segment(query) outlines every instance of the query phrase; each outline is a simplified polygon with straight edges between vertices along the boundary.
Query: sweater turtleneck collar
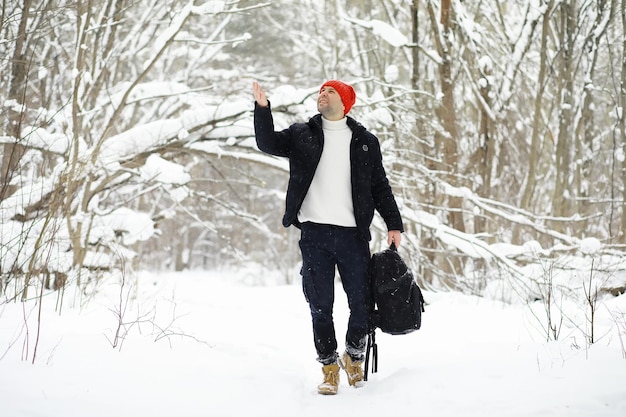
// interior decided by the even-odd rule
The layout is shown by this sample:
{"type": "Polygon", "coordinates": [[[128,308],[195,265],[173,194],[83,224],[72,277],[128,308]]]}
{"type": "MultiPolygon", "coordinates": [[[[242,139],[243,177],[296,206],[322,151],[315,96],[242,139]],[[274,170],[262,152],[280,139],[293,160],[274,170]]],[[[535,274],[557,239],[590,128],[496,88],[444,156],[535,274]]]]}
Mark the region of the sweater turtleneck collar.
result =
{"type": "Polygon", "coordinates": [[[322,117],[322,126],[324,130],[342,130],[347,128],[347,119],[348,118],[344,117],[341,119],[336,121],[332,121],[322,117]]]}

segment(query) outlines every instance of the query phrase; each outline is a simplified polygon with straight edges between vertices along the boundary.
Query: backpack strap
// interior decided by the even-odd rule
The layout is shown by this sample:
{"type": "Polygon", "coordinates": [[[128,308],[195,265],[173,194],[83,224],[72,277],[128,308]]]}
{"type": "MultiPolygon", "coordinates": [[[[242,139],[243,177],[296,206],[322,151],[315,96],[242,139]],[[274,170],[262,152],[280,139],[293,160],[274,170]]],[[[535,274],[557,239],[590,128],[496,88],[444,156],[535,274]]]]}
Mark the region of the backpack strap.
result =
{"type": "Polygon", "coordinates": [[[370,357],[370,350],[372,353],[372,373],[376,373],[378,366],[378,351],[376,342],[375,337],[375,327],[367,334],[367,343],[365,363],[364,381],[368,381],[368,376],[370,357]]]}

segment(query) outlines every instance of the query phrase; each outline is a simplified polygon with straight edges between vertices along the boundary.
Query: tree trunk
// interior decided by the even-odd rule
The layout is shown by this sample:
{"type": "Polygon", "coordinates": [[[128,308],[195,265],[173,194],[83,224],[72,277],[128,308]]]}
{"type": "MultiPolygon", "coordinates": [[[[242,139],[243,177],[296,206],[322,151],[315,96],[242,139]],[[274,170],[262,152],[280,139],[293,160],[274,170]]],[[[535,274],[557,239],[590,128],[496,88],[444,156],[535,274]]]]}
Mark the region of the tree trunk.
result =
{"type": "Polygon", "coordinates": [[[577,141],[575,161],[581,161],[576,164],[576,208],[574,212],[580,214],[581,221],[576,230],[577,236],[584,236],[588,227],[589,217],[592,213],[592,207],[590,200],[593,195],[597,195],[599,191],[592,177],[594,160],[598,155],[594,140],[601,133],[594,116],[595,103],[593,93],[595,89],[591,80],[595,79],[596,67],[600,50],[601,39],[605,36],[608,26],[605,22],[605,18],[609,21],[613,20],[615,0],[599,0],[597,4],[597,11],[595,20],[584,45],[584,49],[587,53],[588,62],[585,74],[585,84],[581,104],[580,117],[577,123],[576,135],[577,141]]]}
{"type": "MultiPolygon", "coordinates": [[[[621,126],[620,133],[620,138],[622,149],[621,167],[622,179],[622,193],[621,216],[621,229],[618,235],[620,243],[626,243],[626,204],[623,203],[626,201],[626,162],[624,159],[624,155],[626,155],[626,116],[624,113],[624,109],[626,109],[626,37],[623,37],[622,52],[621,80],[620,89],[620,102],[621,106],[620,121],[621,126]]],[[[626,1],[621,1],[622,30],[625,30],[626,26],[626,1]]]]}
{"type": "MultiPolygon", "coordinates": [[[[559,82],[558,96],[560,101],[559,116],[559,128],[555,155],[556,165],[556,174],[554,190],[552,201],[552,216],[559,218],[568,216],[571,211],[572,192],[570,188],[571,160],[570,150],[572,146],[573,133],[572,129],[573,119],[573,87],[574,67],[573,60],[576,23],[575,19],[576,1],[572,0],[561,3],[561,62],[557,69],[559,75],[559,82]]],[[[553,226],[554,230],[565,231],[564,222],[556,220],[553,226]]]]}
{"type": "MultiPolygon", "coordinates": [[[[456,126],[454,87],[452,76],[452,58],[451,54],[452,46],[451,10],[443,8],[450,4],[444,0],[442,3],[441,20],[437,19],[432,1],[429,1],[427,7],[430,18],[433,36],[437,52],[442,59],[437,66],[440,84],[440,102],[436,105],[435,114],[442,128],[434,132],[433,166],[429,168],[434,172],[447,173],[442,177],[443,181],[453,186],[458,186],[457,173],[458,162],[457,145],[458,134],[456,126]]],[[[455,287],[454,277],[461,273],[462,267],[461,258],[440,252],[437,247],[437,242],[433,240],[427,251],[431,251],[432,263],[445,274],[441,279],[448,287],[455,287]]],[[[462,197],[447,196],[439,191],[437,185],[433,184],[433,207],[447,207],[447,223],[456,230],[465,231],[462,209],[462,197]]]]}
{"type": "Polygon", "coordinates": [[[22,123],[25,109],[26,84],[28,77],[29,59],[27,51],[28,39],[27,26],[32,0],[23,0],[22,11],[11,64],[11,78],[8,96],[8,100],[16,104],[8,109],[8,123],[7,132],[9,136],[15,139],[16,144],[5,144],[3,148],[2,163],[0,175],[0,202],[15,191],[10,183],[14,175],[19,170],[19,164],[25,152],[25,148],[20,144],[22,123]]]}
{"type": "Polygon", "coordinates": [[[418,12],[419,0],[413,0],[411,7],[411,26],[412,30],[411,32],[413,48],[412,49],[412,75],[411,79],[412,83],[412,88],[416,90],[418,85],[419,79],[419,51],[417,46],[419,39],[419,14],[418,12]]]}
{"type": "Polygon", "coordinates": [[[543,17],[541,40],[539,70],[537,84],[537,90],[534,103],[534,114],[532,128],[532,133],[528,161],[528,170],[526,175],[526,179],[520,204],[521,208],[526,210],[530,209],[535,190],[539,164],[540,150],[542,146],[541,133],[543,129],[542,108],[543,110],[543,97],[546,84],[547,54],[548,56],[547,42],[550,31],[550,19],[549,14],[555,0],[550,0],[543,17]]]}
{"type": "MultiPolygon", "coordinates": [[[[491,128],[492,124],[487,109],[491,107],[491,101],[490,96],[491,86],[489,83],[491,72],[491,68],[481,68],[481,72],[483,81],[479,86],[483,104],[480,108],[479,144],[478,155],[478,172],[482,181],[479,190],[481,196],[487,198],[491,198],[491,176],[495,154],[494,145],[491,138],[491,128]]],[[[487,230],[487,225],[486,218],[481,215],[474,216],[474,233],[485,233],[487,230]]]]}
{"type": "MultiPolygon", "coordinates": [[[[458,138],[456,123],[456,108],[454,94],[454,85],[452,77],[452,61],[451,50],[452,46],[450,16],[450,0],[442,0],[442,17],[443,32],[436,38],[442,41],[439,50],[442,61],[439,66],[442,100],[436,111],[445,131],[436,133],[437,150],[443,161],[442,172],[448,172],[447,181],[453,186],[458,185],[456,171],[458,164],[457,142],[458,138]]],[[[459,231],[465,231],[462,209],[462,198],[451,196],[449,200],[449,206],[448,219],[451,226],[459,231]]]]}

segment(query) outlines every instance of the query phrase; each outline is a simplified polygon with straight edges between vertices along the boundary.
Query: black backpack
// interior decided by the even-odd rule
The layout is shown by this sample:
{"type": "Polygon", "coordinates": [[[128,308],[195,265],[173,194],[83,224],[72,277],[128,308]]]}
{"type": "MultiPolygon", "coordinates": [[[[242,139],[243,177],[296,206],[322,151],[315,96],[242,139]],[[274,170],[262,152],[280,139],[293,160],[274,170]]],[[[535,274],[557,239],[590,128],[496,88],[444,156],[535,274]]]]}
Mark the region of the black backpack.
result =
{"type": "Polygon", "coordinates": [[[400,256],[393,242],[389,248],[373,254],[370,261],[369,270],[369,325],[365,365],[365,381],[367,377],[371,351],[373,355],[372,366],[372,373],[377,372],[378,364],[378,351],[375,339],[375,332],[378,327],[382,332],[394,335],[405,334],[418,330],[421,326],[421,315],[424,311],[424,297],[411,272],[400,256]]]}

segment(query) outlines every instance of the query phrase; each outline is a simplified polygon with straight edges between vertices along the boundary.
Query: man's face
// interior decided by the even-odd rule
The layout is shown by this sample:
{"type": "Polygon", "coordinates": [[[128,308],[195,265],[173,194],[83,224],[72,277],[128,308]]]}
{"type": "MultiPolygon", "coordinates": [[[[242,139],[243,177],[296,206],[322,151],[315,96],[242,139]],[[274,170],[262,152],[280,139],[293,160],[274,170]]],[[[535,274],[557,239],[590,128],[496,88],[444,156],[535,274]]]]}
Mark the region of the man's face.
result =
{"type": "Polygon", "coordinates": [[[325,86],[321,90],[318,99],[318,110],[327,120],[341,120],[344,116],[344,106],[338,92],[333,87],[325,86]]]}

